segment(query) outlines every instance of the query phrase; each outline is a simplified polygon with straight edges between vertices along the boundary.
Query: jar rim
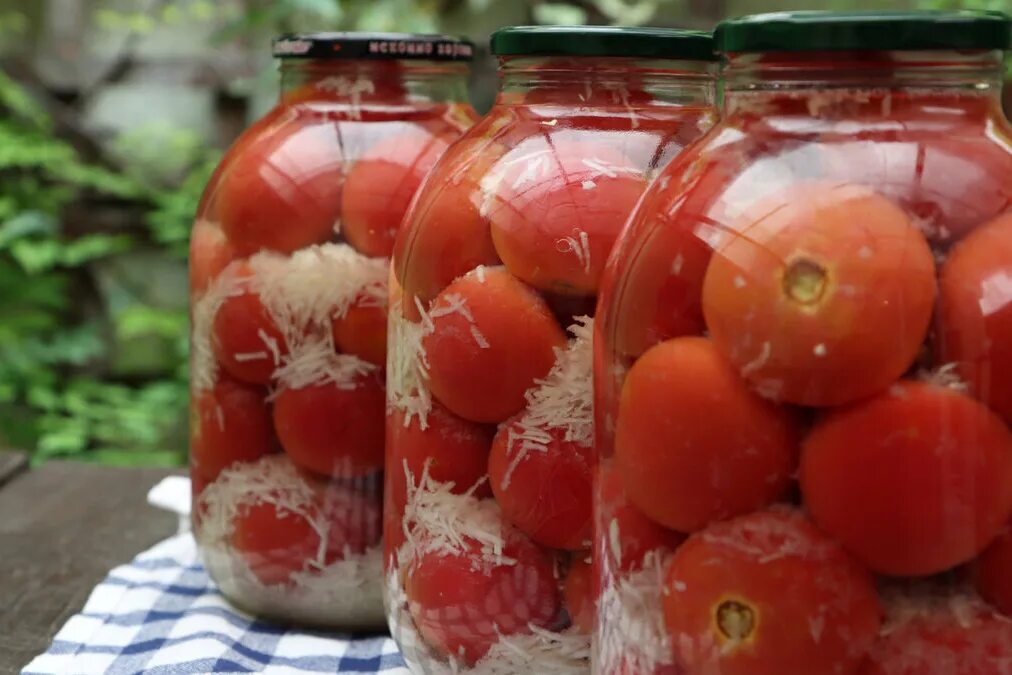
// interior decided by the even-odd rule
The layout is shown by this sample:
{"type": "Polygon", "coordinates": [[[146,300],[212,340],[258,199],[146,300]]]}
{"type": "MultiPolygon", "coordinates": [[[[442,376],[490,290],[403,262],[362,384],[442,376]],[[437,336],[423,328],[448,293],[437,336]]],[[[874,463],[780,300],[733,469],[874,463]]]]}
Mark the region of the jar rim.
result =
{"type": "Polygon", "coordinates": [[[936,10],[908,11],[860,11],[846,12],[814,10],[749,15],[726,20],[718,24],[714,34],[717,51],[723,53],[758,52],[839,51],[972,50],[1006,50],[1012,47],[1012,17],[1003,12],[967,10],[950,11],[936,10]]]}
{"type": "Polygon", "coordinates": [[[700,31],[647,27],[607,26],[510,26],[495,31],[490,38],[491,53],[496,56],[534,56],[623,57],[715,61],[717,57],[713,48],[713,37],[711,33],[700,31]]]}
{"type": "Polygon", "coordinates": [[[289,33],[276,36],[272,41],[272,56],[283,60],[294,59],[337,59],[455,61],[472,61],[474,56],[474,43],[464,38],[450,35],[370,32],[318,32],[314,33],[289,33]]]}

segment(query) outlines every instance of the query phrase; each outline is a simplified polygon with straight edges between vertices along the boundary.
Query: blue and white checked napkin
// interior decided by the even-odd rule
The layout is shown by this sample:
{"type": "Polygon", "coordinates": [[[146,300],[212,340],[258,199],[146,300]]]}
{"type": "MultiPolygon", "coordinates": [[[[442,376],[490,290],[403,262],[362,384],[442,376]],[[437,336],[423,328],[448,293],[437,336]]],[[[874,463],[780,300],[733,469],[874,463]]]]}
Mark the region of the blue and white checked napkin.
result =
{"type": "MultiPolygon", "coordinates": [[[[35,658],[24,670],[22,675],[182,675],[216,673],[267,673],[281,675],[308,673],[382,673],[386,675],[409,675],[393,641],[388,637],[359,637],[291,630],[255,618],[230,607],[211,583],[198,558],[194,540],[188,532],[182,532],[139,555],[130,563],[116,568],[95,588],[81,613],[72,617],[59,631],[47,652],[35,658]]],[[[149,499],[159,503],[157,489],[149,499]]]]}

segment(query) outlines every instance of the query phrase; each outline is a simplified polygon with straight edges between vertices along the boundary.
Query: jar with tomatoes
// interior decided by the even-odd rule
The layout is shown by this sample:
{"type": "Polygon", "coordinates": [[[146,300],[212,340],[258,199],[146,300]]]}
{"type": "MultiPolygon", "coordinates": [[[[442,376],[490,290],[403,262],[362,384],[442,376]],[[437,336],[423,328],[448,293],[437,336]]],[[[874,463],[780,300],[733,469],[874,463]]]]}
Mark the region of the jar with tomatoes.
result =
{"type": "Polygon", "coordinates": [[[1012,22],[1005,14],[977,12],[850,13],[802,12],[736,18],[719,25],[714,40],[725,57],[723,120],[664,170],[643,197],[618,243],[603,283],[595,343],[598,468],[594,555],[599,567],[597,665],[601,675],[974,675],[1012,672],[1012,546],[1007,528],[1012,511],[1012,129],[1002,112],[1000,93],[1012,22]]]}
{"type": "Polygon", "coordinates": [[[387,282],[394,237],[413,195],[438,157],[477,117],[466,101],[466,81],[473,45],[452,37],[403,34],[330,33],[286,36],[276,39],[272,49],[281,62],[280,102],[238,139],[216,169],[200,205],[191,239],[191,466],[194,532],[206,567],[224,595],[240,608],[275,619],[345,629],[382,627],[382,498],[384,447],[387,282]]]}
{"type": "Polygon", "coordinates": [[[391,299],[385,534],[389,625],[414,673],[581,673],[589,668],[589,633],[593,618],[591,565],[593,431],[591,330],[600,278],[618,232],[655,172],[715,122],[712,36],[673,30],[572,27],[513,27],[492,35],[491,50],[499,59],[500,90],[493,110],[446,152],[408,214],[395,246],[391,299]]]}

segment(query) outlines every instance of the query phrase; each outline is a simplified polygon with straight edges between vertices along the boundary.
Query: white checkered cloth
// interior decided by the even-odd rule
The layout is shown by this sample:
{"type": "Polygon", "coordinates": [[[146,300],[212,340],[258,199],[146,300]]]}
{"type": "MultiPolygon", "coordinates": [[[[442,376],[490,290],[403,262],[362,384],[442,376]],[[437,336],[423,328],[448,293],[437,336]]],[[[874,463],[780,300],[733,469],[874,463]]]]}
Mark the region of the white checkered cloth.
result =
{"type": "MultiPolygon", "coordinates": [[[[301,673],[358,673],[409,674],[394,642],[387,636],[361,637],[291,630],[255,618],[229,606],[210,581],[199,560],[193,536],[184,531],[141,554],[130,563],[113,569],[91,594],[83,610],[62,627],[48,650],[28,664],[23,675],[136,675],[180,675],[218,673],[267,673],[281,675],[301,673]]],[[[172,494],[188,493],[188,485],[176,484],[172,494]]],[[[159,502],[156,489],[149,500],[159,502]]]]}

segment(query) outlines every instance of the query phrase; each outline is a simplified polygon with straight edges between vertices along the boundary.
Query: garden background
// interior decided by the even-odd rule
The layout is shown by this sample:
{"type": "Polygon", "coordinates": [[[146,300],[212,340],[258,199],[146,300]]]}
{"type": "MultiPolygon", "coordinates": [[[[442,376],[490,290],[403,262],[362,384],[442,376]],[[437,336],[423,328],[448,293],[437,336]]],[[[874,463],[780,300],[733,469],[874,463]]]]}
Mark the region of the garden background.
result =
{"type": "Polygon", "coordinates": [[[179,465],[185,461],[187,429],[187,244],[189,229],[202,188],[221,152],[276,96],[275,71],[269,52],[270,36],[282,31],[327,29],[456,33],[467,35],[480,46],[473,82],[473,100],[480,111],[490,106],[495,90],[494,66],[485,49],[488,34],[498,26],[529,23],[575,23],[651,25],[709,28],[725,16],[763,11],[809,8],[832,9],[984,8],[1012,11],[1012,0],[783,1],[767,0],[584,0],[569,2],[523,0],[0,0],[0,448],[28,449],[36,462],[59,456],[118,465],[179,465]]]}

